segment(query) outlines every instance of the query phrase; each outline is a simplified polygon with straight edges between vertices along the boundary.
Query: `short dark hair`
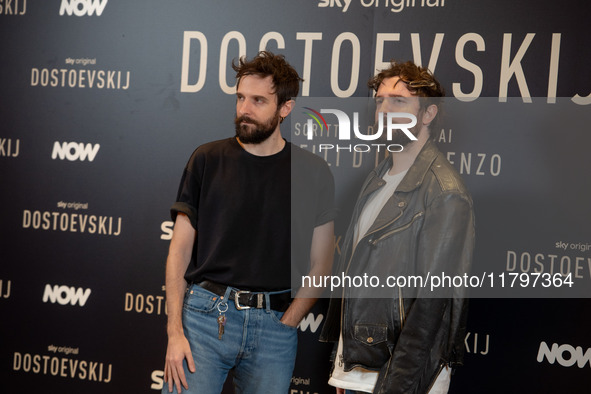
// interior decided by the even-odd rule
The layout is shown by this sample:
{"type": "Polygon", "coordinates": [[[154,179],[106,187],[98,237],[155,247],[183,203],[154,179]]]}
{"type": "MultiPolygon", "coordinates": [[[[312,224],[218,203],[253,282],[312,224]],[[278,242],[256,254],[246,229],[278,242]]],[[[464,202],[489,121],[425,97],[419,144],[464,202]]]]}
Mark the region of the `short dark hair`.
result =
{"type": "Polygon", "coordinates": [[[284,55],[276,55],[268,51],[260,51],[253,59],[249,61],[244,57],[240,58],[238,65],[232,62],[232,67],[236,72],[237,84],[237,88],[242,77],[249,75],[256,75],[263,78],[271,76],[277,98],[277,103],[279,107],[292,98],[297,96],[299,92],[299,82],[304,80],[298,76],[297,72],[285,59],[284,55]]]}
{"type": "MultiPolygon", "coordinates": [[[[432,73],[426,68],[417,65],[411,61],[407,61],[403,63],[398,63],[392,59],[388,68],[382,70],[376,75],[368,81],[368,87],[377,92],[384,79],[395,77],[399,77],[400,81],[404,82],[407,88],[412,94],[421,98],[431,98],[428,100],[423,100],[419,99],[420,106],[423,110],[428,105],[435,104],[438,108],[438,112],[435,118],[431,123],[429,130],[435,129],[439,124],[441,118],[443,100],[438,98],[445,96],[445,91],[439,82],[432,73]]],[[[435,133],[430,132],[432,139],[436,137],[435,133]]]]}

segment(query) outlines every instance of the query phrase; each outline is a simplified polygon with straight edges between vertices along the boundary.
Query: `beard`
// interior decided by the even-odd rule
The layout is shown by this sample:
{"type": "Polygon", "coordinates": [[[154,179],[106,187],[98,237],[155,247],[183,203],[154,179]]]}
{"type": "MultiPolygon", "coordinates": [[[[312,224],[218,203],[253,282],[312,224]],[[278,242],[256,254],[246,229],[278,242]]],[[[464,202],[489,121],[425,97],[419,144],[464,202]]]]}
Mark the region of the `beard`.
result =
{"type": "Polygon", "coordinates": [[[234,123],[235,123],[236,135],[242,143],[249,144],[260,144],[269,138],[276,129],[280,118],[279,111],[278,109],[273,116],[263,123],[255,121],[255,120],[247,116],[236,117],[234,123]]]}

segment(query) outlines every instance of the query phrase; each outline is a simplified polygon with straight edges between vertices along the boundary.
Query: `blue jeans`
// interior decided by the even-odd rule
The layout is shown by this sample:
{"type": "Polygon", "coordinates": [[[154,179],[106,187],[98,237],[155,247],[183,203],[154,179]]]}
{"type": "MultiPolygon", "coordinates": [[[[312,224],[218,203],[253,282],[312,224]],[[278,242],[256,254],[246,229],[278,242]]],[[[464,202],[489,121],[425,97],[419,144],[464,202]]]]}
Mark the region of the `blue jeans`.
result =
{"type": "MultiPolygon", "coordinates": [[[[279,321],[283,313],[268,309],[252,309],[238,310],[233,301],[228,299],[231,287],[222,298],[196,285],[191,285],[185,297],[183,315],[183,325],[185,334],[190,344],[196,368],[196,373],[189,373],[185,360],[184,368],[189,390],[182,393],[211,394],[220,394],[229,371],[234,367],[234,386],[237,394],[269,394],[288,393],[294,367],[297,348],[297,328],[288,326],[279,321]],[[226,320],[222,340],[218,339],[218,317],[222,311],[226,320]]],[[[162,393],[168,393],[168,385],[164,384],[162,393]]],[[[269,305],[268,293],[265,293],[266,305],[269,305]]]]}

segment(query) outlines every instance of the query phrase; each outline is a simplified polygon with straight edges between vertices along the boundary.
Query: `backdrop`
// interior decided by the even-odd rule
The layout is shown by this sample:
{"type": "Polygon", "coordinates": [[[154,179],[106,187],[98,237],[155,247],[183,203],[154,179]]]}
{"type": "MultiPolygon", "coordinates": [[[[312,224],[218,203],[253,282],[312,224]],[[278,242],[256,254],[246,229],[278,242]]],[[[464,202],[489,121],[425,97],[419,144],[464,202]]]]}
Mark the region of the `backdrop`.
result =
{"type": "MultiPolygon", "coordinates": [[[[560,273],[588,286],[591,276],[589,123],[580,119],[589,114],[591,84],[588,18],[590,7],[586,1],[432,0],[206,1],[0,0],[0,260],[0,374],[5,390],[22,392],[111,393],[154,393],[162,387],[166,336],[164,266],[172,228],[169,213],[185,163],[197,145],[233,135],[235,77],[230,62],[242,55],[253,57],[262,47],[285,55],[303,78],[302,97],[369,97],[366,81],[390,59],[413,60],[432,69],[450,96],[470,108],[485,97],[493,110],[442,129],[437,138],[440,147],[463,176],[474,197],[477,228],[475,263],[507,273],[560,273]],[[504,112],[508,108],[534,113],[527,118],[504,112]]],[[[501,289],[491,297],[472,299],[466,343],[466,364],[453,376],[451,393],[587,393],[591,385],[591,347],[587,298],[536,298],[531,291],[520,298],[505,298],[501,289]]],[[[334,392],[327,385],[330,345],[317,343],[326,304],[324,300],[301,322],[298,357],[290,394],[334,392]]],[[[341,210],[334,244],[337,257],[348,219],[346,198],[365,174],[350,162],[323,154],[334,173],[341,210]]],[[[285,138],[297,137],[298,130],[286,121],[282,127],[285,138]]]]}

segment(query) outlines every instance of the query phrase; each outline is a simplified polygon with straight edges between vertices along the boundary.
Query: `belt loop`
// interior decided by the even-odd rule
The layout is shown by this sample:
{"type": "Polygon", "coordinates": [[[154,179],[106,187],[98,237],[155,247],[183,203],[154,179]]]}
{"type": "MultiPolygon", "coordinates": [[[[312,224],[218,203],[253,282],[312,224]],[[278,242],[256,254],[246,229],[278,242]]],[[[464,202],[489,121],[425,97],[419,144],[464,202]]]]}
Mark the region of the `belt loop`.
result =
{"type": "Polygon", "coordinates": [[[270,296],[269,292],[264,292],[266,293],[261,293],[264,295],[265,301],[265,309],[267,313],[270,313],[271,311],[271,307],[270,296]]]}
{"type": "Polygon", "coordinates": [[[222,303],[229,303],[233,300],[230,300],[230,293],[232,292],[232,288],[229,286],[227,286],[225,293],[224,292],[222,303]]]}

